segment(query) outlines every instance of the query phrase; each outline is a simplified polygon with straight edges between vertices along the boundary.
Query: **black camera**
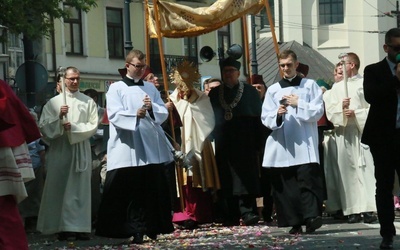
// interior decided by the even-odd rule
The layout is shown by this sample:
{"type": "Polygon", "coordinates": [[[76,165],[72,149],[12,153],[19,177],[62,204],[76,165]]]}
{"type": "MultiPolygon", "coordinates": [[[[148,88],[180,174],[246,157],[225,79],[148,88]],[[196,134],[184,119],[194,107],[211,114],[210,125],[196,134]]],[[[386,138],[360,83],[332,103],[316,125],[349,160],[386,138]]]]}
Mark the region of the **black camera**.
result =
{"type": "Polygon", "coordinates": [[[282,99],[279,101],[280,105],[282,105],[287,106],[288,104],[287,103],[287,99],[282,99]]]}

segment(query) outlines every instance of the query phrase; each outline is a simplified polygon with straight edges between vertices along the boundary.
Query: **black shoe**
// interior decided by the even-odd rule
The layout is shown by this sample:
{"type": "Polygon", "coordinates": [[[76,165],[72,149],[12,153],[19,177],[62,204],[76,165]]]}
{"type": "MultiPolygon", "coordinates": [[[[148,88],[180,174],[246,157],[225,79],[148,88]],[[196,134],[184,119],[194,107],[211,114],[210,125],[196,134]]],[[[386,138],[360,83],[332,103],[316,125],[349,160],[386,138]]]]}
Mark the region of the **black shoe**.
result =
{"type": "Polygon", "coordinates": [[[136,233],[132,236],[134,237],[132,241],[132,243],[137,244],[142,244],[143,242],[143,237],[144,237],[143,233],[136,233]]]}
{"type": "Polygon", "coordinates": [[[383,237],[382,241],[380,245],[380,249],[393,249],[393,237],[383,237]]]}
{"type": "Polygon", "coordinates": [[[147,236],[152,240],[157,240],[157,234],[155,233],[146,233],[147,236]]]}
{"type": "Polygon", "coordinates": [[[58,237],[57,237],[59,241],[71,241],[76,239],[76,234],[73,232],[60,232],[59,234],[58,232],[58,237]]]}
{"type": "Polygon", "coordinates": [[[372,212],[365,212],[367,213],[363,213],[363,219],[364,223],[372,223],[376,221],[377,221],[377,217],[375,214],[374,216],[372,212]]]}
{"type": "Polygon", "coordinates": [[[88,233],[76,233],[76,239],[79,240],[90,240],[91,238],[90,239],[90,234],[88,233]]]}
{"type": "Polygon", "coordinates": [[[239,226],[240,224],[240,220],[226,220],[221,224],[225,227],[239,226]]]}
{"type": "Polygon", "coordinates": [[[349,215],[348,219],[348,223],[352,224],[353,223],[357,223],[361,221],[362,219],[360,214],[353,214],[349,215]]]}
{"type": "Polygon", "coordinates": [[[183,223],[183,228],[186,229],[191,230],[197,228],[198,223],[196,221],[189,219],[190,220],[185,220],[183,223]]]}
{"type": "Polygon", "coordinates": [[[259,216],[255,214],[250,212],[251,213],[246,213],[243,217],[243,223],[247,226],[249,226],[257,224],[259,220],[259,216]]]}
{"type": "Polygon", "coordinates": [[[316,216],[318,217],[312,218],[307,219],[306,224],[306,232],[309,233],[316,232],[314,231],[322,226],[322,218],[320,216],[316,216]]]}
{"type": "Polygon", "coordinates": [[[302,226],[300,225],[296,225],[298,226],[293,226],[292,229],[289,230],[289,234],[300,234],[304,231],[302,231],[302,226]]]}

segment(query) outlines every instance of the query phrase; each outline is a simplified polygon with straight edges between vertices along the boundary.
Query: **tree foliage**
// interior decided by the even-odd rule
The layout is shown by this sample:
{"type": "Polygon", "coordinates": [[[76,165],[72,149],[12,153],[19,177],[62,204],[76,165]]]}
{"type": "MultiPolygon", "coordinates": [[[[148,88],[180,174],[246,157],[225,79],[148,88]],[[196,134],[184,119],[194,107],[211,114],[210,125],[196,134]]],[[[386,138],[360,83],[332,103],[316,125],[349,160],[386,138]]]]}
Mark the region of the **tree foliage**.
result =
{"type": "Polygon", "coordinates": [[[18,34],[23,33],[25,37],[34,40],[44,36],[48,36],[54,27],[52,20],[57,19],[70,17],[69,9],[63,9],[63,3],[64,3],[81,10],[87,13],[92,8],[97,6],[96,0],[21,0],[0,0],[0,25],[6,26],[10,33],[18,34]]]}

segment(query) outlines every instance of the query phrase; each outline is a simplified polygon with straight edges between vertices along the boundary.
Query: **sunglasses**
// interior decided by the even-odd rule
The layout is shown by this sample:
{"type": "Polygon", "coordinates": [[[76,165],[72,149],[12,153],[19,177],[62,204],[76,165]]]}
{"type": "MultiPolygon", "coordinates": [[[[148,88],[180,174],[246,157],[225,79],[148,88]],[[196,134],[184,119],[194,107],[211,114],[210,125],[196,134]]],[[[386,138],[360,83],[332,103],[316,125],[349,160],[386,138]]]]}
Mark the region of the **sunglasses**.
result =
{"type": "Polygon", "coordinates": [[[395,46],[388,44],[386,44],[386,45],[395,51],[399,52],[400,50],[400,46],[395,46]]]}
{"type": "Polygon", "coordinates": [[[144,64],[139,64],[127,63],[129,64],[135,67],[135,68],[142,69],[147,66],[144,64]]]}
{"type": "Polygon", "coordinates": [[[286,66],[289,68],[293,66],[293,63],[289,63],[285,64],[279,64],[280,67],[283,68],[286,66]]]}

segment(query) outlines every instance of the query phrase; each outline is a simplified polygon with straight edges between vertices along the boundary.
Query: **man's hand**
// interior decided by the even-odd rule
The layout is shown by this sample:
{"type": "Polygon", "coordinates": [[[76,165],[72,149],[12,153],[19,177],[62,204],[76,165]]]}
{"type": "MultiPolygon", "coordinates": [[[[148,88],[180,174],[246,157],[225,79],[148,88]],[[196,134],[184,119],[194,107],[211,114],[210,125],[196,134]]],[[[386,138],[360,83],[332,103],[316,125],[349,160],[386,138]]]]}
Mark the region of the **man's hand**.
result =
{"type": "Polygon", "coordinates": [[[152,108],[152,103],[150,98],[147,94],[143,100],[143,105],[147,107],[146,108],[147,110],[151,110],[152,108]]]}
{"type": "Polygon", "coordinates": [[[139,108],[137,112],[137,117],[142,118],[144,118],[146,116],[147,108],[143,107],[141,108],[139,108]]]}
{"type": "Polygon", "coordinates": [[[69,122],[67,122],[63,124],[64,130],[66,131],[70,131],[71,129],[71,123],[69,122]]]}
{"type": "Polygon", "coordinates": [[[63,119],[64,116],[65,118],[68,112],[69,108],[67,105],[62,105],[60,108],[59,118],[62,119],[63,119]]]}
{"type": "Polygon", "coordinates": [[[278,109],[278,112],[277,113],[279,117],[282,116],[287,112],[286,105],[282,104],[281,104],[278,109]]]}
{"type": "Polygon", "coordinates": [[[286,102],[287,105],[292,107],[295,108],[297,107],[298,103],[298,95],[292,94],[288,95],[286,95],[281,98],[288,100],[286,102]]]}
{"type": "Polygon", "coordinates": [[[344,109],[348,109],[350,105],[350,99],[352,98],[346,97],[348,98],[344,98],[342,102],[342,108],[344,109]]]}
{"type": "Polygon", "coordinates": [[[344,111],[345,116],[348,117],[354,117],[355,115],[355,114],[354,110],[346,109],[344,111]]]}
{"type": "Polygon", "coordinates": [[[165,107],[169,110],[167,111],[172,111],[173,109],[173,103],[170,101],[169,101],[165,103],[165,107]]]}

